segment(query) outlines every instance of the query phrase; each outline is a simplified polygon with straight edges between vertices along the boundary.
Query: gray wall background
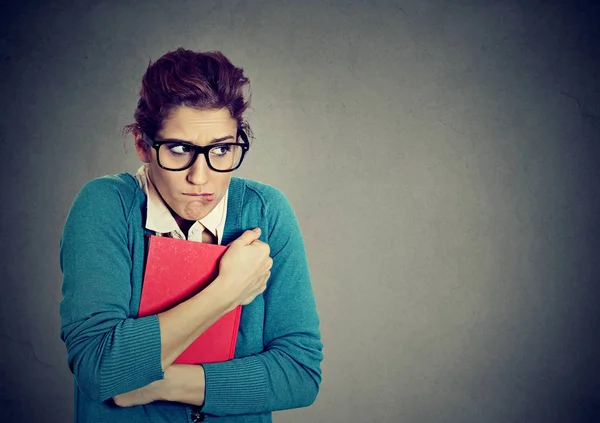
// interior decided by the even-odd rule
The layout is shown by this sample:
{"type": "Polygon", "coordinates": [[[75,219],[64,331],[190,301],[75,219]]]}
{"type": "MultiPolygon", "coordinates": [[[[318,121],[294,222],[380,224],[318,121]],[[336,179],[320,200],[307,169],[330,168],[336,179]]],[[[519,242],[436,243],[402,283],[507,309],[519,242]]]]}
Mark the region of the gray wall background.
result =
{"type": "Polygon", "coordinates": [[[215,1],[77,2],[65,0],[45,3],[21,2],[7,9],[0,32],[2,109],[0,131],[2,174],[2,288],[0,316],[2,421],[67,422],[72,418],[72,379],[59,333],[60,272],[58,258],[59,237],[71,201],[85,181],[104,174],[136,170],[139,164],[129,138],[125,153],[120,129],[132,120],[140,79],[149,61],[181,45],[196,50],[220,50],[244,69],[252,81],[253,109],[249,115],[257,140],[239,175],[276,185],[288,195],[303,229],[322,325],[325,358],[323,386],[316,402],[311,408],[275,413],[275,422],[600,422],[599,262],[600,146],[599,2],[483,1],[215,1]]]}

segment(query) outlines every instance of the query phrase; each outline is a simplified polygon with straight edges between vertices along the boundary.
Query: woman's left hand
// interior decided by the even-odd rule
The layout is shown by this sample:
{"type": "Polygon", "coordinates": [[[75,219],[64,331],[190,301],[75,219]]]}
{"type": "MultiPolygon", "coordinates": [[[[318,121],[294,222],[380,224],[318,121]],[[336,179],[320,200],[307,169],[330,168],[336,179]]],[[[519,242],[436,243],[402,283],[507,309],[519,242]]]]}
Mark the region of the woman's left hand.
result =
{"type": "Polygon", "coordinates": [[[156,381],[139,389],[115,396],[113,399],[116,405],[122,407],[128,407],[147,404],[156,401],[175,401],[200,406],[204,404],[205,388],[205,376],[203,367],[200,365],[191,365],[173,364],[166,369],[164,373],[164,379],[156,381]]]}
{"type": "Polygon", "coordinates": [[[163,399],[162,387],[164,384],[164,380],[158,380],[139,389],[125,393],[113,397],[113,400],[116,405],[120,407],[128,407],[147,404],[159,400],[163,399]]]}

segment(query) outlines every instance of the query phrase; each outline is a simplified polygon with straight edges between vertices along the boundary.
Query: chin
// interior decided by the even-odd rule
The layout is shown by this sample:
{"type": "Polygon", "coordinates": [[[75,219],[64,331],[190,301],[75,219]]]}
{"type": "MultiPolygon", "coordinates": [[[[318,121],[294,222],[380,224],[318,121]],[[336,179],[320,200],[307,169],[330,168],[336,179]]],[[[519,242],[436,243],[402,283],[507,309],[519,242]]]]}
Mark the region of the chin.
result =
{"type": "Polygon", "coordinates": [[[191,221],[197,221],[204,218],[205,217],[210,213],[211,209],[207,209],[205,210],[204,210],[192,213],[184,213],[180,215],[182,219],[188,220],[191,221]]]}

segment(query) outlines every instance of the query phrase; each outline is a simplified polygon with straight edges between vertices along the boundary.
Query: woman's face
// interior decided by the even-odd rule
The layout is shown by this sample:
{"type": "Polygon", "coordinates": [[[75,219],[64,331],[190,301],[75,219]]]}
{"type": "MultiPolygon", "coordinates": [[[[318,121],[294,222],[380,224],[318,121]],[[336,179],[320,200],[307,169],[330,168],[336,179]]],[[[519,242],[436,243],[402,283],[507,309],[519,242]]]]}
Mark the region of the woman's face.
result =
{"type": "MultiPolygon", "coordinates": [[[[231,177],[231,172],[223,173],[214,171],[209,168],[203,155],[199,155],[191,167],[182,171],[169,171],[161,168],[157,162],[156,150],[148,146],[141,138],[141,134],[136,134],[135,144],[137,153],[142,161],[149,164],[149,177],[179,223],[182,220],[194,221],[204,218],[219,202],[226,193],[231,177]]],[[[171,139],[183,140],[201,146],[205,146],[218,139],[222,142],[235,142],[237,133],[237,123],[227,109],[198,110],[183,106],[174,110],[168,119],[164,122],[163,127],[155,136],[156,141],[171,139]]]]}

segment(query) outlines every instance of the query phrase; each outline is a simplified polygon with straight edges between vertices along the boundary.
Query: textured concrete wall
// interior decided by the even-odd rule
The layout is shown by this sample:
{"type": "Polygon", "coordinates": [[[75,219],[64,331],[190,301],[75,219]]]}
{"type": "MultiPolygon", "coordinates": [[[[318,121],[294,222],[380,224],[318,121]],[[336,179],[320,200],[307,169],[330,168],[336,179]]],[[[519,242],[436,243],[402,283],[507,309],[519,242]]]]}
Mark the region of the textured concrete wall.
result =
{"type": "Polygon", "coordinates": [[[248,115],[256,136],[255,145],[239,174],[278,186],[288,195],[303,229],[322,323],[325,358],[321,393],[312,408],[276,413],[275,422],[402,422],[411,423],[600,422],[599,257],[600,155],[600,16],[598,2],[449,1],[175,1],[135,2],[21,2],[7,9],[0,32],[2,112],[0,118],[0,147],[2,175],[2,288],[0,316],[2,421],[68,422],[72,415],[72,379],[59,333],[60,272],[57,247],[64,219],[75,194],[86,181],[102,174],[136,170],[139,165],[129,138],[125,153],[120,129],[132,120],[140,78],[150,60],[180,46],[198,50],[221,50],[252,79],[253,109],[248,115]]]}

